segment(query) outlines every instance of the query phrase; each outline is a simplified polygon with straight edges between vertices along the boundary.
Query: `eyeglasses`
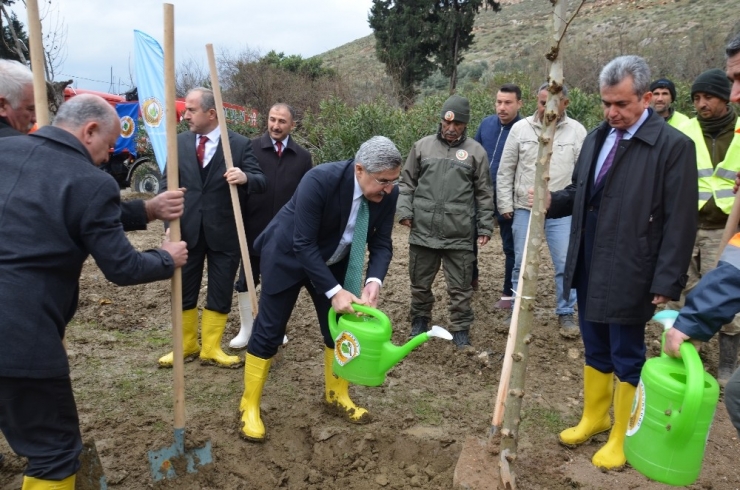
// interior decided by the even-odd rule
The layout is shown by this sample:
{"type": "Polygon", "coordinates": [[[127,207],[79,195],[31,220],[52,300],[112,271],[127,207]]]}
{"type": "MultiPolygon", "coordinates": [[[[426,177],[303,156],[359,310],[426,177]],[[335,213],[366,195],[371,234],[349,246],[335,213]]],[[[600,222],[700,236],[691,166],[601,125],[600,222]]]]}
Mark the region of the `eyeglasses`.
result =
{"type": "Polygon", "coordinates": [[[377,183],[383,187],[385,187],[391,185],[395,186],[399,184],[400,180],[401,179],[389,180],[380,180],[373,177],[373,178],[376,182],[377,183]]]}

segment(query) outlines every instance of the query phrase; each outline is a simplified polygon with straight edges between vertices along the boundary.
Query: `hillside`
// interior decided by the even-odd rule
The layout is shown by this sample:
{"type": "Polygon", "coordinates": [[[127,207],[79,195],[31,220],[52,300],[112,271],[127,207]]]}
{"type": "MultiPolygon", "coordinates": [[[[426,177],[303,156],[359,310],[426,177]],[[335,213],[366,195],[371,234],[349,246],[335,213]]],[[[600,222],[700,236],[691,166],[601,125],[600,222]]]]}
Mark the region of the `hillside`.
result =
{"type": "MultiPolygon", "coordinates": [[[[571,85],[591,89],[599,68],[612,57],[621,54],[639,54],[650,61],[655,76],[669,76],[688,82],[705,68],[724,64],[722,48],[730,31],[736,32],[740,27],[740,17],[735,0],[587,0],[570,26],[563,51],[565,58],[566,79],[571,85]]],[[[550,2],[546,0],[503,0],[501,12],[482,11],[476,20],[474,45],[465,55],[461,68],[477,64],[484,70],[478,69],[479,78],[485,82],[502,73],[528,72],[538,79],[546,75],[544,55],[550,34],[550,2]]],[[[369,97],[387,90],[388,81],[384,74],[384,66],[376,60],[374,35],[369,35],[320,55],[326,65],[334,68],[351,79],[356,87],[369,97]]],[[[570,6],[571,12],[576,4],[572,0],[570,6]]]]}

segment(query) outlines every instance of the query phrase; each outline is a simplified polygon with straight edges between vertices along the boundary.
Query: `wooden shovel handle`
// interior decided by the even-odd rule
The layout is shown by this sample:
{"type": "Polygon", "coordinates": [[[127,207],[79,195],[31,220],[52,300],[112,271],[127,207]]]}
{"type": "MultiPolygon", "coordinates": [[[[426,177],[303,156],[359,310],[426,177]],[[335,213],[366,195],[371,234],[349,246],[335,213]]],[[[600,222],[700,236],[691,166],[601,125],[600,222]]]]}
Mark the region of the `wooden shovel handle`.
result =
{"type": "MultiPolygon", "coordinates": [[[[252,310],[253,317],[256,317],[258,310],[258,304],[256,296],[255,288],[242,214],[237,189],[235,185],[230,185],[231,199],[237,230],[240,248],[252,310]]],[[[214,52],[212,44],[207,44],[206,48],[208,56],[212,90],[213,90],[217,114],[221,136],[221,141],[227,170],[233,168],[233,158],[230,145],[219,81],[214,52]]]]}
{"type": "MultiPolygon", "coordinates": [[[[165,119],[167,140],[167,172],[168,190],[177,190],[179,186],[179,167],[177,145],[177,117],[175,87],[174,13],[174,5],[164,3],[164,50],[165,119]]],[[[182,315],[182,280],[181,269],[177,268],[172,278],[171,285],[171,307],[173,340],[174,430],[185,429],[183,336],[182,315]]],[[[180,219],[176,219],[169,222],[169,235],[171,241],[181,241],[180,219]]]]}

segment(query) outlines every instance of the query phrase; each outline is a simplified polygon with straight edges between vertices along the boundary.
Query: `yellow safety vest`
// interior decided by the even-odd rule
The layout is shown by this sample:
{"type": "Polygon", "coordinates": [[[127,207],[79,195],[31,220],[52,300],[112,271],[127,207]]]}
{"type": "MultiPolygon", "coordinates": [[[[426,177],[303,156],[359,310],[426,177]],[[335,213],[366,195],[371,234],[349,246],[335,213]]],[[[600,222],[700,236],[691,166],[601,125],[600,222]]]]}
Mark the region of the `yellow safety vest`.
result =
{"type": "MultiPolygon", "coordinates": [[[[698,207],[699,211],[713,196],[716,204],[726,215],[730,213],[734,199],[733,188],[737,172],[740,171],[740,135],[736,132],[730,145],[723,161],[719,162],[717,166],[713,168],[710,155],[705,143],[704,136],[697,118],[692,118],[679,129],[695,142],[697,154],[698,182],[699,194],[698,207]]],[[[736,131],[740,128],[740,117],[736,124],[736,131]]]]}
{"type": "Polygon", "coordinates": [[[675,110],[670,118],[667,122],[668,124],[677,129],[689,121],[689,117],[675,110]]]}

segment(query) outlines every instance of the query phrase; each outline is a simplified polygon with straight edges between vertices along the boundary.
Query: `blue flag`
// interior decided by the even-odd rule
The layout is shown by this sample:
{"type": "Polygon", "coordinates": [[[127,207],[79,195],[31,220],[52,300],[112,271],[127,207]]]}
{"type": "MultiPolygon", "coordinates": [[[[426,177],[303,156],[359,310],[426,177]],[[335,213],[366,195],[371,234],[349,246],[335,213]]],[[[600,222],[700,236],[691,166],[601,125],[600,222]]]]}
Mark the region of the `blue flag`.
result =
{"type": "Polygon", "coordinates": [[[157,163],[163,173],[167,157],[167,150],[165,114],[164,63],[163,51],[158,42],[148,35],[138,30],[134,30],[135,49],[135,73],[137,84],[139,103],[145,128],[152,145],[157,163]]]}
{"type": "Polygon", "coordinates": [[[136,138],[137,132],[137,124],[139,104],[134,101],[129,103],[117,103],[115,108],[119,116],[121,132],[115,146],[114,151],[117,154],[126,150],[133,156],[137,156],[136,138]]]}

